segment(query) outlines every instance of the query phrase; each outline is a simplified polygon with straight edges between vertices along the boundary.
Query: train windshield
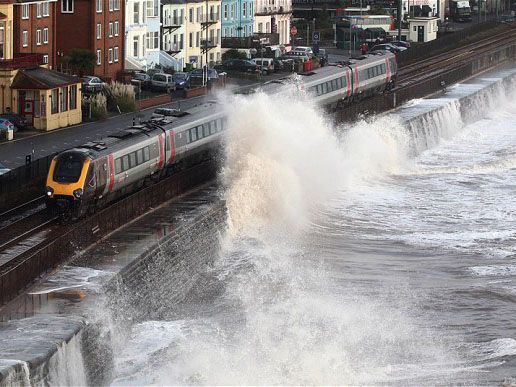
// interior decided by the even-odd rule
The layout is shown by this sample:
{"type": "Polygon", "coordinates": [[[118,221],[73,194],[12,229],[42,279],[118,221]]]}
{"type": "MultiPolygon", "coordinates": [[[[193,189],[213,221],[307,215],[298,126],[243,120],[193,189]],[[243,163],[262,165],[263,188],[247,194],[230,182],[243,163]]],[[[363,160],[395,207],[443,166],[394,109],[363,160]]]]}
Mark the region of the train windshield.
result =
{"type": "Polygon", "coordinates": [[[82,170],[84,161],[84,157],[80,155],[76,154],[63,154],[57,159],[54,171],[53,177],[54,181],[64,183],[74,183],[78,181],[81,175],[82,170]]]}

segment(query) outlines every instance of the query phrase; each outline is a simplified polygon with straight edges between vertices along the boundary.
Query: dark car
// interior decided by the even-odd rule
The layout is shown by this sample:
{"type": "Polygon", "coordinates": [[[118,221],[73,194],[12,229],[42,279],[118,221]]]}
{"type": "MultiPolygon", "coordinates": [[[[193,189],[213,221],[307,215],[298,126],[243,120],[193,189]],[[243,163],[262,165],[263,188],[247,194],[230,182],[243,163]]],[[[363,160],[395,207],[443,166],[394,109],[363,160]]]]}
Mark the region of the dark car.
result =
{"type": "Polygon", "coordinates": [[[151,76],[146,73],[135,73],[131,81],[132,84],[141,88],[141,90],[145,90],[150,89],[151,85],[151,76]]]}
{"type": "Polygon", "coordinates": [[[232,59],[223,62],[219,67],[220,69],[225,71],[244,72],[251,73],[260,72],[260,66],[253,62],[249,60],[237,59],[232,59]]]}
{"type": "Polygon", "coordinates": [[[181,72],[177,72],[172,75],[172,76],[176,86],[176,89],[185,89],[190,87],[190,75],[189,73],[181,72]]]}
{"type": "Polygon", "coordinates": [[[402,41],[391,41],[390,43],[398,47],[410,48],[411,46],[410,42],[402,41]]]}
{"type": "MultiPolygon", "coordinates": [[[[189,73],[189,81],[191,85],[195,85],[198,86],[202,85],[203,73],[203,69],[195,69],[189,73]]],[[[210,68],[209,70],[208,68],[208,76],[207,83],[208,87],[210,87],[218,82],[218,72],[214,68],[210,68]]]]}
{"type": "Polygon", "coordinates": [[[379,51],[389,51],[396,54],[402,51],[406,50],[406,48],[402,47],[398,47],[392,44],[388,43],[383,43],[385,44],[378,44],[371,48],[370,52],[379,51]]]}
{"type": "Polygon", "coordinates": [[[0,118],[3,118],[11,122],[18,129],[25,129],[29,127],[30,126],[27,120],[24,116],[18,114],[12,113],[3,113],[5,114],[0,114],[0,118]]]}

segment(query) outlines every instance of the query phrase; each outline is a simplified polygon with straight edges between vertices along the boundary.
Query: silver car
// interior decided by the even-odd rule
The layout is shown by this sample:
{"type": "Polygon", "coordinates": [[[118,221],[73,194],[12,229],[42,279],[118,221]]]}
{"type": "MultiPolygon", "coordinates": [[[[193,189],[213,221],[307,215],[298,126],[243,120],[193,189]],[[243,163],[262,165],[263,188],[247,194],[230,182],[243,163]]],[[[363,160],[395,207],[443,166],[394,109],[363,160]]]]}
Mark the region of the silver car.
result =
{"type": "Polygon", "coordinates": [[[172,75],[171,74],[161,73],[157,73],[152,76],[151,85],[152,90],[170,91],[174,91],[176,89],[176,85],[172,75]]]}

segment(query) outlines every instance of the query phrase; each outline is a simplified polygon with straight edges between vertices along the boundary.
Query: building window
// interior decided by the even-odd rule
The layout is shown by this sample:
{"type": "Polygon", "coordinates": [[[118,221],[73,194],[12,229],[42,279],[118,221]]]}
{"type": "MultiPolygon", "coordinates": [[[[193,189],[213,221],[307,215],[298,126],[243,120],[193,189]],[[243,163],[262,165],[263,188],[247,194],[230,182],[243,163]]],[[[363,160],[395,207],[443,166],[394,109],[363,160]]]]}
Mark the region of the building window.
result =
{"type": "Polygon", "coordinates": [[[193,46],[193,34],[191,31],[189,34],[189,47],[192,48],[193,46]]]}
{"type": "Polygon", "coordinates": [[[42,41],[42,31],[39,29],[37,29],[36,32],[36,45],[41,45],[42,41]]]}
{"type": "Polygon", "coordinates": [[[58,113],[59,99],[59,89],[53,89],[52,88],[50,97],[51,99],[51,114],[55,114],[58,113]]]}
{"type": "Polygon", "coordinates": [[[246,17],[247,13],[247,3],[245,2],[244,1],[242,11],[243,17],[246,17]]]}
{"type": "Polygon", "coordinates": [[[101,13],[102,12],[103,4],[103,0],[96,0],[96,11],[97,13],[101,13]]]}
{"type": "Polygon", "coordinates": [[[0,22],[0,59],[4,59],[5,57],[5,26],[4,22],[0,22]]]}
{"type": "Polygon", "coordinates": [[[118,62],[119,60],[119,47],[114,47],[114,62],[118,62]]]}
{"type": "Polygon", "coordinates": [[[154,6],[155,0],[148,0],[144,3],[146,3],[146,15],[147,17],[151,17],[158,16],[154,14],[154,10],[155,8],[154,6]]]}
{"type": "Polygon", "coordinates": [[[111,48],[109,48],[108,53],[108,61],[109,63],[113,63],[113,49],[111,48]]]}
{"type": "Polygon", "coordinates": [[[97,40],[102,38],[102,25],[99,23],[97,23],[96,28],[96,36],[97,40]]]}
{"type": "Polygon", "coordinates": [[[227,19],[228,17],[228,6],[226,3],[224,6],[224,19],[227,19]]]}
{"type": "Polygon", "coordinates": [[[68,87],[62,87],[60,90],[60,95],[61,93],[60,100],[60,112],[63,112],[68,110],[68,87]]]}
{"type": "Polygon", "coordinates": [[[135,2],[133,6],[133,20],[134,24],[139,24],[139,18],[140,20],[139,13],[139,7],[140,3],[139,2],[135,2]]]}
{"type": "Polygon", "coordinates": [[[114,23],[114,34],[115,36],[119,36],[119,23],[120,22],[116,21],[114,23]]]}
{"type": "Polygon", "coordinates": [[[72,85],[71,87],[70,85],[69,96],[69,104],[70,110],[73,110],[77,108],[77,85],[72,85]]]}
{"type": "Polygon", "coordinates": [[[193,10],[194,12],[193,8],[190,8],[189,11],[189,22],[192,23],[193,23],[193,10]]]}
{"type": "Polygon", "coordinates": [[[114,9],[114,0],[109,0],[109,11],[113,11],[114,9]]]}
{"type": "Polygon", "coordinates": [[[29,19],[30,13],[30,5],[28,4],[22,4],[22,19],[29,19]]]}
{"type": "MultiPolygon", "coordinates": [[[[22,46],[24,47],[28,47],[28,31],[24,30],[22,33],[22,46]]],[[[2,28],[2,36],[4,31],[2,28]]],[[[2,40],[3,42],[3,39],[2,40]]]]}
{"type": "Polygon", "coordinates": [[[139,36],[135,36],[133,39],[133,57],[138,57],[139,55],[139,36]]]}
{"type": "Polygon", "coordinates": [[[43,42],[44,44],[48,44],[49,36],[49,31],[47,27],[46,26],[43,30],[43,42]]]}
{"type": "Polygon", "coordinates": [[[114,0],[114,10],[120,10],[120,0],[114,0]]]}
{"type": "Polygon", "coordinates": [[[196,33],[196,47],[199,47],[200,45],[200,33],[198,30],[196,33]]]}
{"type": "Polygon", "coordinates": [[[97,65],[101,65],[101,49],[97,49],[96,51],[97,59],[97,65]]]}
{"type": "Polygon", "coordinates": [[[37,3],[36,6],[37,14],[37,18],[41,18],[42,16],[42,3],[37,3]]]}
{"type": "Polygon", "coordinates": [[[44,54],[46,55],[43,55],[43,62],[44,64],[48,64],[49,62],[49,58],[48,54],[44,54]]]}
{"type": "Polygon", "coordinates": [[[146,33],[146,48],[149,49],[155,49],[159,48],[159,33],[157,32],[150,32],[146,33]]]}
{"type": "Polygon", "coordinates": [[[61,12],[64,13],[73,13],[74,11],[74,0],[61,0],[61,12]]]}
{"type": "Polygon", "coordinates": [[[109,37],[112,37],[113,35],[113,24],[111,21],[109,24],[109,37]]]}
{"type": "Polygon", "coordinates": [[[42,5],[43,8],[42,11],[43,16],[46,17],[50,16],[49,7],[49,2],[47,1],[45,1],[42,5]]]}

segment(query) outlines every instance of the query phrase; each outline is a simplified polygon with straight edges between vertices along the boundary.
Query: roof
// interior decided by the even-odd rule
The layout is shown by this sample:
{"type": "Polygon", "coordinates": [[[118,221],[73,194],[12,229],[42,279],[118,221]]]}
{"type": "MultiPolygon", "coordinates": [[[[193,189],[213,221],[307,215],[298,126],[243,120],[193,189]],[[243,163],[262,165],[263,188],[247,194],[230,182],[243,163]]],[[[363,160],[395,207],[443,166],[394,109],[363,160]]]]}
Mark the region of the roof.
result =
{"type": "Polygon", "coordinates": [[[34,67],[36,68],[24,69],[19,70],[13,81],[11,88],[14,89],[44,89],[46,90],[69,85],[80,83],[79,78],[41,67],[34,67]]]}

